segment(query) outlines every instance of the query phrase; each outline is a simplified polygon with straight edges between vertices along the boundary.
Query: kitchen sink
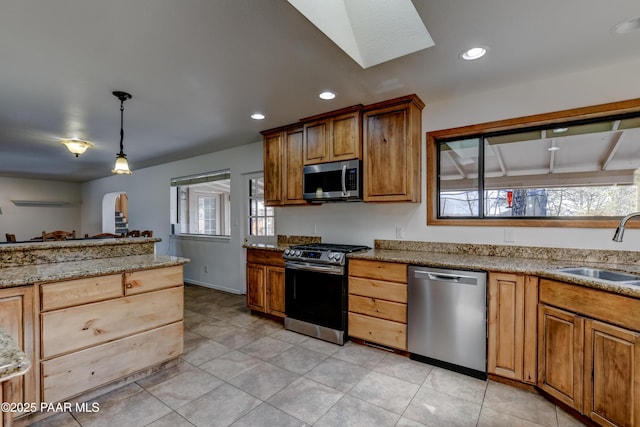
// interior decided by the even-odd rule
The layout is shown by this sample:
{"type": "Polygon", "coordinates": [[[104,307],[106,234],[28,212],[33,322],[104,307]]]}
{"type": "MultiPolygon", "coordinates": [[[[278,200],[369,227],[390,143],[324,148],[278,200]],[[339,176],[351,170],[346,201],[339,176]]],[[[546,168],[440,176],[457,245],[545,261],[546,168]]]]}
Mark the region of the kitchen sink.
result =
{"type": "Polygon", "coordinates": [[[640,275],[619,272],[596,268],[586,267],[576,267],[572,268],[564,268],[555,270],[559,272],[593,278],[613,282],[618,282],[640,286],[640,275]]]}

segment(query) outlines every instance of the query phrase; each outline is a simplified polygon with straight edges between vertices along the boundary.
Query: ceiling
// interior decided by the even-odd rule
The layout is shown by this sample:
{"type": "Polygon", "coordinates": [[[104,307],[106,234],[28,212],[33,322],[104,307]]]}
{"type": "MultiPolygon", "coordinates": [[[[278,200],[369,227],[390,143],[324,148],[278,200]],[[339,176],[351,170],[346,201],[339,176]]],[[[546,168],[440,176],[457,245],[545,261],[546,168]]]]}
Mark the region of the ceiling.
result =
{"type": "Polygon", "coordinates": [[[640,30],[627,34],[612,34],[611,27],[629,18],[640,17],[639,0],[532,0],[412,0],[436,45],[364,70],[285,0],[48,0],[0,0],[0,175],[84,182],[109,175],[119,148],[120,102],[110,93],[117,89],[134,95],[124,106],[124,147],[134,173],[136,169],[258,141],[259,131],[291,123],[301,118],[360,103],[366,104],[416,92],[428,105],[441,100],[529,80],[640,58],[640,30]],[[58,141],[67,136],[90,140],[96,145],[76,159],[58,141]],[[469,62],[458,59],[459,52],[475,45],[487,46],[490,52],[480,60],[469,62]],[[337,92],[336,100],[324,101],[316,96],[325,88],[337,92]],[[248,117],[258,110],[268,117],[260,122],[248,117]]]}

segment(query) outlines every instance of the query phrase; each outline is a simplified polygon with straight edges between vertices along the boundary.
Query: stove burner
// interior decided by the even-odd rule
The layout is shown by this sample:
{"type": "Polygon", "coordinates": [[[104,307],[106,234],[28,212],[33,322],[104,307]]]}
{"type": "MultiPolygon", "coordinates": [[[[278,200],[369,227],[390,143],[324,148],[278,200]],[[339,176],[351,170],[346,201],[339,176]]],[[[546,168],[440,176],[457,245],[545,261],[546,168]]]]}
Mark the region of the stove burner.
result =
{"type": "Polygon", "coordinates": [[[361,245],[334,244],[324,243],[312,243],[310,244],[296,245],[291,247],[290,249],[303,250],[312,250],[327,251],[347,253],[370,249],[370,247],[361,245]]]}
{"type": "Polygon", "coordinates": [[[371,249],[368,246],[358,245],[330,244],[320,243],[311,243],[313,244],[296,245],[289,248],[284,251],[283,259],[294,261],[304,261],[308,263],[323,264],[328,264],[344,266],[346,263],[344,254],[371,249]]]}

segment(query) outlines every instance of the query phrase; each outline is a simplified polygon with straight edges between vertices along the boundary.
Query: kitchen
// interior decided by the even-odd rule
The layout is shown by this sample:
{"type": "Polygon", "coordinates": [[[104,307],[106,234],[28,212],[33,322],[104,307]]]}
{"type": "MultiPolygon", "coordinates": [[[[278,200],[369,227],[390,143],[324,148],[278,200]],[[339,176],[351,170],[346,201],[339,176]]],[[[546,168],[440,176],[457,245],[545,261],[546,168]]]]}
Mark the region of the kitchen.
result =
{"type": "MultiPolygon", "coordinates": [[[[162,240],[156,244],[156,253],[183,256],[192,260],[185,267],[185,281],[239,294],[245,291],[244,207],[242,197],[231,198],[232,221],[230,237],[210,240],[194,237],[171,235],[168,191],[171,178],[209,171],[231,169],[231,193],[243,194],[245,175],[263,169],[261,130],[296,121],[300,118],[354,104],[376,102],[413,92],[404,87],[379,95],[371,88],[364,97],[355,91],[346,102],[338,99],[332,104],[318,104],[304,114],[295,114],[296,108],[291,108],[286,117],[270,123],[249,124],[253,130],[252,143],[231,148],[226,147],[187,159],[177,158],[162,164],[141,168],[135,166],[134,146],[135,116],[128,116],[138,100],[136,86],[131,86],[133,99],[125,105],[125,147],[135,174],[124,177],[104,177],[79,183],[58,179],[42,179],[35,175],[28,177],[2,177],[0,187],[7,197],[0,202],[2,228],[29,227],[33,224],[52,224],[55,217],[59,229],[74,229],[93,234],[101,231],[102,196],[113,191],[124,191],[129,195],[131,224],[142,229],[151,229],[162,240]],[[62,208],[17,209],[9,201],[19,197],[28,200],[67,200],[74,203],[62,208]]],[[[359,203],[330,204],[314,207],[293,207],[276,208],[278,235],[309,235],[322,237],[322,242],[361,244],[372,247],[375,239],[481,244],[536,246],[541,247],[636,251],[640,250],[636,229],[629,229],[622,243],[611,242],[613,228],[585,228],[426,226],[426,163],[423,146],[422,169],[422,203],[377,204],[359,203]]],[[[468,94],[452,88],[449,96],[431,95],[423,89],[415,91],[427,105],[422,114],[423,139],[425,132],[629,99],[640,97],[635,84],[640,64],[633,54],[638,44],[631,45],[631,51],[618,58],[599,63],[584,64],[579,68],[550,68],[548,74],[531,75],[520,69],[513,72],[513,78],[502,83],[490,82],[481,90],[475,89],[468,94]]],[[[117,105],[107,89],[104,102],[106,110],[115,110],[109,128],[111,136],[104,149],[112,156],[117,150],[117,105]]],[[[626,14],[603,28],[607,37],[614,38],[608,31],[614,24],[635,14],[632,4],[626,14]]],[[[619,36],[621,44],[637,38],[637,32],[619,36]]],[[[398,60],[403,66],[420,68],[408,57],[398,60]]],[[[341,51],[335,51],[333,60],[347,63],[350,58],[340,59],[341,51]]],[[[598,23],[598,12],[588,16],[593,27],[598,23]]],[[[74,161],[78,164],[92,154],[90,150],[74,161]]],[[[291,19],[295,13],[277,9],[291,19]]],[[[339,91],[339,96],[352,92],[345,87],[339,91]]],[[[28,228],[19,234],[31,238],[28,228]]],[[[579,55],[575,53],[570,58],[577,61],[579,55]]],[[[430,32],[433,25],[426,19],[430,32]]],[[[498,48],[491,46],[490,55],[498,48]]]]}

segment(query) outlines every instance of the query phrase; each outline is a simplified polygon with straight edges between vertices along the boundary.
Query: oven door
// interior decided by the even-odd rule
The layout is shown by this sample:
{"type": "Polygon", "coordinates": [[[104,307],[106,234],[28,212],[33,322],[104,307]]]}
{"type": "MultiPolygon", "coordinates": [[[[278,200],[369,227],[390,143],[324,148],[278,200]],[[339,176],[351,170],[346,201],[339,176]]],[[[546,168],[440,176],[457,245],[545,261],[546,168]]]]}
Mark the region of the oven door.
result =
{"type": "Polygon", "coordinates": [[[287,317],[313,324],[340,331],[346,331],[347,288],[345,280],[344,267],[315,264],[295,261],[285,261],[285,313],[287,317]]]}

